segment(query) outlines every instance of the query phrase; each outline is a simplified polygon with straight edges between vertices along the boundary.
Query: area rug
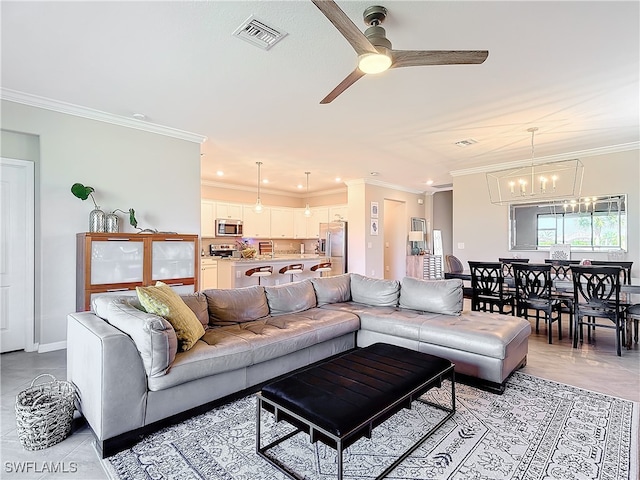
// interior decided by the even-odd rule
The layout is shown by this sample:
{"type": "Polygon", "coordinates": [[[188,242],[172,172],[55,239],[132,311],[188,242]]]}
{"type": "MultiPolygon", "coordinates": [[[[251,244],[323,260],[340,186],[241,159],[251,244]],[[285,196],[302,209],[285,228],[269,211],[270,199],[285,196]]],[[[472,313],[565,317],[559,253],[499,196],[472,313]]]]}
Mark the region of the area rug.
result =
{"type": "MultiPolygon", "coordinates": [[[[385,478],[391,479],[447,479],[484,480],[489,479],[636,480],[638,476],[638,404],[633,402],[542,379],[517,372],[509,380],[503,396],[456,383],[456,414],[385,478]]],[[[249,396],[150,435],[132,448],[104,460],[103,464],[110,477],[116,479],[220,479],[227,480],[286,479],[284,475],[255,453],[255,433],[256,401],[254,396],[249,396]]],[[[375,478],[421,436],[422,432],[442,418],[443,412],[415,401],[410,410],[405,409],[374,429],[372,439],[360,439],[344,453],[345,478],[350,480],[375,478]]],[[[321,443],[310,444],[308,435],[299,433],[269,452],[304,478],[324,480],[336,479],[336,452],[321,443]]],[[[276,423],[270,414],[264,414],[262,423],[263,445],[293,429],[285,422],[276,423]]],[[[450,386],[428,391],[424,398],[448,405],[450,386]]]]}

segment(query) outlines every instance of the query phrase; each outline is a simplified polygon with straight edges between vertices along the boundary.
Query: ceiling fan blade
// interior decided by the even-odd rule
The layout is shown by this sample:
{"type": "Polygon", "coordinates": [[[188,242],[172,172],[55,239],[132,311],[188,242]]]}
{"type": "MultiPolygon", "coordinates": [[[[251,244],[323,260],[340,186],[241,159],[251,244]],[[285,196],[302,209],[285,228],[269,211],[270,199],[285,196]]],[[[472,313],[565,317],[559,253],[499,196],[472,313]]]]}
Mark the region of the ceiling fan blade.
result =
{"type": "Polygon", "coordinates": [[[489,52],[485,50],[481,51],[448,51],[442,50],[420,51],[392,50],[392,64],[390,68],[396,68],[414,66],[437,65],[474,64],[480,64],[484,62],[488,56],[489,52]]]}
{"type": "Polygon", "coordinates": [[[323,99],[320,102],[320,104],[327,104],[331,102],[342,93],[349,87],[359,79],[366,74],[357,68],[352,72],[336,87],[323,99]]]}
{"type": "Polygon", "coordinates": [[[317,7],[336,28],[355,50],[358,55],[365,53],[376,53],[378,52],[365,36],[337,4],[332,0],[311,0],[317,7]]]}

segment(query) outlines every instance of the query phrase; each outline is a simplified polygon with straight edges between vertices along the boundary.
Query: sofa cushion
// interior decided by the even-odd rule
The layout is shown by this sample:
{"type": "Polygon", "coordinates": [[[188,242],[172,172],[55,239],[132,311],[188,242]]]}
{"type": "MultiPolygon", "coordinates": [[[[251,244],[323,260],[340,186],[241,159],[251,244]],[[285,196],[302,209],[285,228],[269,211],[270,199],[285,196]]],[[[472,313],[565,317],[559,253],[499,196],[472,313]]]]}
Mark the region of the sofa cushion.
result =
{"type": "Polygon", "coordinates": [[[458,279],[442,280],[424,280],[408,277],[404,277],[401,283],[399,302],[399,307],[423,311],[451,315],[460,315],[463,308],[463,301],[462,280],[458,279]]]}
{"type": "Polygon", "coordinates": [[[357,331],[360,324],[357,316],[347,312],[333,311],[312,308],[298,313],[264,318],[259,320],[221,327],[209,329],[200,341],[189,352],[179,352],[168,374],[148,381],[150,390],[161,390],[193,380],[216,374],[235,370],[282,357],[326,341],[357,331]]]}
{"type": "Polygon", "coordinates": [[[257,320],[269,315],[269,307],[263,286],[252,286],[248,287],[231,289],[214,289],[204,290],[203,293],[207,299],[209,314],[209,324],[213,326],[223,326],[257,320]]]}
{"type": "Polygon", "coordinates": [[[335,303],[347,302],[351,300],[351,278],[350,274],[336,275],[338,276],[313,278],[311,280],[316,296],[318,306],[335,303]]]}
{"type": "Polygon", "coordinates": [[[309,280],[296,282],[275,286],[268,286],[264,287],[269,309],[271,315],[279,315],[304,311],[316,306],[316,297],[313,286],[309,280]]]}
{"type": "Polygon", "coordinates": [[[181,294],[180,297],[184,302],[194,313],[198,319],[205,329],[208,328],[209,322],[208,304],[206,297],[203,293],[199,292],[188,294],[181,294]]]}
{"type": "Polygon", "coordinates": [[[105,297],[102,303],[101,311],[106,317],[107,322],[130,336],[140,354],[146,373],[148,377],[159,377],[164,375],[175,359],[178,343],[175,331],[169,321],[159,316],[142,311],[131,304],[137,299],[129,297],[123,297],[111,298],[105,297]]]}
{"type": "Polygon", "coordinates": [[[162,317],[169,321],[175,330],[178,341],[178,347],[180,351],[185,351],[190,349],[205,332],[204,328],[194,313],[171,287],[161,282],[157,282],[155,286],[141,287],[136,287],[136,291],[141,304],[148,313],[153,313],[162,317]]]}
{"type": "Polygon", "coordinates": [[[374,306],[397,306],[400,288],[400,284],[397,280],[376,279],[367,277],[357,274],[352,273],[350,282],[351,284],[351,296],[353,302],[374,306]]]}

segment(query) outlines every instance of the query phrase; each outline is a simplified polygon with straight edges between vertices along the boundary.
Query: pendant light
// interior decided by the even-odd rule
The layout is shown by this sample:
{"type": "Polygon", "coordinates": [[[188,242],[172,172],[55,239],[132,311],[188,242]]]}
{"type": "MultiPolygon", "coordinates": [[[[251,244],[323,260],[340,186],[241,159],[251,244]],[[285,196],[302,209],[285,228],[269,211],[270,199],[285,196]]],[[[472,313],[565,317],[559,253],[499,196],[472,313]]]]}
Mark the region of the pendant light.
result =
{"type": "Polygon", "coordinates": [[[257,199],[255,205],[253,209],[255,213],[262,213],[263,209],[263,207],[260,196],[261,171],[261,168],[262,162],[255,162],[258,167],[257,189],[257,199]]]}
{"type": "Polygon", "coordinates": [[[310,172],[306,171],[308,172],[305,172],[306,178],[306,184],[307,200],[304,212],[304,216],[306,217],[310,217],[312,213],[308,202],[309,186],[309,178],[310,172]]]}

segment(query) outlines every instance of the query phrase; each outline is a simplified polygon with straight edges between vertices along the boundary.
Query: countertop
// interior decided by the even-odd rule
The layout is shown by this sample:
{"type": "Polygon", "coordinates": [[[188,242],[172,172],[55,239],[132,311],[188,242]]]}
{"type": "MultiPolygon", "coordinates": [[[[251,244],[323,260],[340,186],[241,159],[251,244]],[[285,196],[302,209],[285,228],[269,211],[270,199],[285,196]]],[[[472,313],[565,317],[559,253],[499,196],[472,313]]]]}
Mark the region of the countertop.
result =
{"type": "Polygon", "coordinates": [[[273,256],[257,256],[254,258],[237,258],[229,257],[220,259],[219,261],[225,263],[243,263],[241,264],[250,263],[281,263],[293,261],[317,260],[326,258],[328,257],[314,254],[282,254],[273,256]]]}

